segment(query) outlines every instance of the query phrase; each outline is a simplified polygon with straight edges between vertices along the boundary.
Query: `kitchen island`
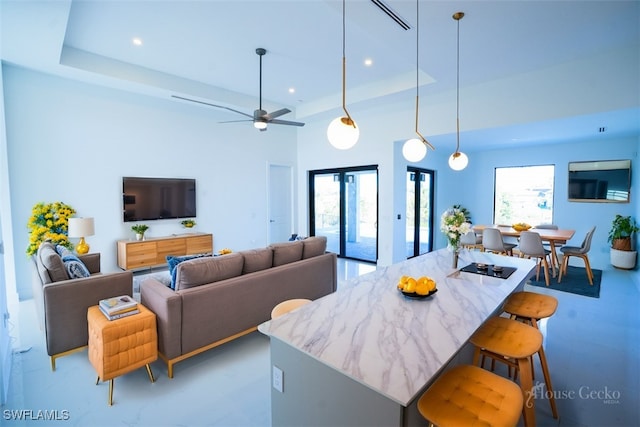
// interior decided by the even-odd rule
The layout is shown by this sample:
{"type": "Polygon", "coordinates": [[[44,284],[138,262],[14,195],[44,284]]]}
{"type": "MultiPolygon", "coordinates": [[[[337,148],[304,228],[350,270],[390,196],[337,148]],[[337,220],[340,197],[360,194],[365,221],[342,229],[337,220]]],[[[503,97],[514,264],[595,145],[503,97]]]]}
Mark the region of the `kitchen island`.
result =
{"type": "Polygon", "coordinates": [[[260,325],[259,330],[270,337],[273,384],[272,391],[272,425],[341,425],[416,425],[424,423],[417,411],[416,403],[421,394],[447,366],[472,362],[467,340],[487,318],[500,312],[501,305],[510,293],[521,288],[534,271],[535,263],[530,260],[465,250],[460,253],[459,269],[473,262],[517,268],[508,278],[464,272],[452,268],[452,255],[446,248],[386,267],[380,267],[374,272],[354,278],[342,285],[337,292],[310,303],[293,312],[260,325]],[[429,276],[437,282],[437,293],[425,299],[410,299],[397,290],[398,279],[404,275],[416,277],[429,276]]]}

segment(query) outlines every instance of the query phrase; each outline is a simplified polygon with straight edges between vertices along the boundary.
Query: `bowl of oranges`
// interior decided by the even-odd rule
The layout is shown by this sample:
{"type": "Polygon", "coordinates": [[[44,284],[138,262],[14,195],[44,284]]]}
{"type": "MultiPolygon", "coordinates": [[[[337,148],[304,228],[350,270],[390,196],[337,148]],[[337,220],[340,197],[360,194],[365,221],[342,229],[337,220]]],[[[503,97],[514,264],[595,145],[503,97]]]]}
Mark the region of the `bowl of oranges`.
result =
{"type": "Polygon", "coordinates": [[[429,297],[437,292],[436,283],[431,277],[423,276],[416,278],[404,275],[399,280],[397,286],[398,290],[405,296],[409,298],[422,299],[429,297]]]}
{"type": "Polygon", "coordinates": [[[522,223],[516,223],[512,225],[512,228],[518,232],[525,231],[529,230],[531,227],[529,224],[521,222],[522,223]]]}

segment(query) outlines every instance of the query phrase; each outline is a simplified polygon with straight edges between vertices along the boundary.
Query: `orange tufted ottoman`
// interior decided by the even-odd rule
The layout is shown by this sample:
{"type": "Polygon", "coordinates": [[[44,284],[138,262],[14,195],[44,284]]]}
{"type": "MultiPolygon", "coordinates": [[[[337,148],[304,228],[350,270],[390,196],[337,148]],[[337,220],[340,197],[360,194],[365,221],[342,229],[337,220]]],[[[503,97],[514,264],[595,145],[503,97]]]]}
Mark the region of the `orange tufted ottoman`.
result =
{"type": "Polygon", "coordinates": [[[88,355],[91,363],[98,373],[98,378],[96,382],[110,380],[108,403],[112,405],[114,378],[146,365],[148,376],[154,383],[154,378],[149,364],[157,359],[157,339],[156,318],[155,314],[142,305],[138,304],[140,313],[111,321],[104,316],[98,306],[93,306],[88,309],[87,317],[88,321],[88,355]]]}

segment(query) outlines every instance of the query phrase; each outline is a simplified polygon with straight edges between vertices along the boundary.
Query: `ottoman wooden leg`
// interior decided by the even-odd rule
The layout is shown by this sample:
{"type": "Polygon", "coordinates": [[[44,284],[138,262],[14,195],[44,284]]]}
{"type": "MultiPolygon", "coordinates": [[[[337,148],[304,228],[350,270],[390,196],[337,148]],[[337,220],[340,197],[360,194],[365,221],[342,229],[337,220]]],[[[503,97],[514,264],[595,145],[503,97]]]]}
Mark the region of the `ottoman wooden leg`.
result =
{"type": "Polygon", "coordinates": [[[112,406],[113,400],[113,393],[114,383],[114,379],[110,379],[109,382],[109,393],[108,402],[109,406],[112,406]]]}

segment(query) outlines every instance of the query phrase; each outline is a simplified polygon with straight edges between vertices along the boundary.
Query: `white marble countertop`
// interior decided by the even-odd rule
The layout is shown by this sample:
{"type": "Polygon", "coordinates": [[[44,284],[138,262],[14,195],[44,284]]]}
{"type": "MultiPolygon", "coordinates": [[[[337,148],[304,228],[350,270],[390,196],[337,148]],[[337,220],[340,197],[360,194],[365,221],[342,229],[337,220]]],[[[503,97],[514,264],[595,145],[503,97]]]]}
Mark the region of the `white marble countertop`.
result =
{"type": "Polygon", "coordinates": [[[498,308],[509,294],[534,273],[535,263],[530,260],[465,250],[461,251],[458,268],[474,262],[516,267],[516,271],[507,279],[457,271],[452,268],[452,254],[445,248],[354,278],[343,285],[340,290],[286,315],[260,325],[259,330],[290,345],[404,406],[408,405],[430,380],[462,347],[475,330],[498,308]],[[436,280],[438,292],[431,297],[421,300],[407,298],[397,288],[398,279],[403,275],[417,277],[428,276],[436,280]]]}

